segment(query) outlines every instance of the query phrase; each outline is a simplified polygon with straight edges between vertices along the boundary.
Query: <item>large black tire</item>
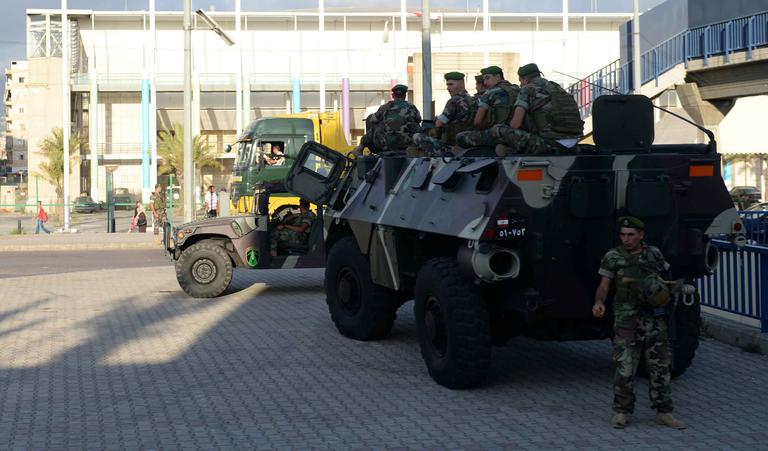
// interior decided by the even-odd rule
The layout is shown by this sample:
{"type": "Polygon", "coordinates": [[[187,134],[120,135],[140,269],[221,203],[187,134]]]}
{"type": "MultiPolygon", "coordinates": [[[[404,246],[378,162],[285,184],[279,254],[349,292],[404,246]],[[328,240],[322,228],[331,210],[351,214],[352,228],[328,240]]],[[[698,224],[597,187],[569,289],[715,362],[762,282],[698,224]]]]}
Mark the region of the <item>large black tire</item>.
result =
{"type": "Polygon", "coordinates": [[[451,389],[462,389],[478,386],[484,381],[490,364],[491,352],[491,344],[489,314],[477,288],[463,276],[454,258],[443,257],[433,259],[425,263],[420,270],[416,279],[414,311],[422,355],[430,375],[437,383],[451,389]]]}
{"type": "Polygon", "coordinates": [[[223,248],[217,242],[210,240],[203,240],[183,250],[180,257],[175,264],[176,276],[180,286],[190,296],[198,298],[210,298],[217,297],[229,287],[233,274],[233,267],[231,259],[223,248]]]}
{"type": "Polygon", "coordinates": [[[671,343],[672,361],[671,376],[675,378],[683,374],[691,365],[695,355],[696,350],[699,345],[701,325],[701,315],[700,296],[698,290],[694,294],[685,296],[683,299],[688,302],[679,302],[676,306],[674,316],[674,338],[671,343]]]}
{"type": "Polygon", "coordinates": [[[338,330],[342,335],[356,340],[367,341],[385,338],[391,332],[399,303],[396,291],[376,284],[372,281],[369,262],[366,256],[362,254],[353,236],[347,236],[337,241],[330,250],[326,264],[325,277],[326,300],[331,317],[338,330]]]}

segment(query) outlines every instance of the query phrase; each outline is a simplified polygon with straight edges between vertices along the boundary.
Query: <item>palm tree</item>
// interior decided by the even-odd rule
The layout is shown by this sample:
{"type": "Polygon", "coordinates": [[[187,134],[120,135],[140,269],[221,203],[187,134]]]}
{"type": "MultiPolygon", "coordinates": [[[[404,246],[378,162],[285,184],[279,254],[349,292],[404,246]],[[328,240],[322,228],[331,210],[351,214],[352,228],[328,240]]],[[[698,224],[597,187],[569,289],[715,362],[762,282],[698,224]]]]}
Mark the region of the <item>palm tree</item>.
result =
{"type": "MultiPolygon", "coordinates": [[[[184,175],[183,160],[183,144],[184,130],[182,125],[178,123],[174,123],[172,131],[162,131],[159,133],[158,154],[162,161],[158,169],[159,174],[174,174],[179,180],[179,184],[182,185],[184,175]]],[[[223,169],[223,164],[216,160],[214,147],[203,141],[200,135],[193,137],[192,151],[194,164],[196,168],[201,169],[207,167],[219,169],[223,169]]]]}
{"type": "MultiPolygon", "coordinates": [[[[40,173],[35,173],[54,186],[59,203],[63,198],[64,165],[63,154],[63,129],[56,127],[51,130],[51,134],[42,141],[39,145],[41,153],[47,158],[47,162],[43,162],[39,166],[40,173]]],[[[77,133],[71,133],[69,140],[70,166],[70,174],[78,159],[80,150],[87,150],[88,143],[86,139],[82,137],[77,133]]]]}

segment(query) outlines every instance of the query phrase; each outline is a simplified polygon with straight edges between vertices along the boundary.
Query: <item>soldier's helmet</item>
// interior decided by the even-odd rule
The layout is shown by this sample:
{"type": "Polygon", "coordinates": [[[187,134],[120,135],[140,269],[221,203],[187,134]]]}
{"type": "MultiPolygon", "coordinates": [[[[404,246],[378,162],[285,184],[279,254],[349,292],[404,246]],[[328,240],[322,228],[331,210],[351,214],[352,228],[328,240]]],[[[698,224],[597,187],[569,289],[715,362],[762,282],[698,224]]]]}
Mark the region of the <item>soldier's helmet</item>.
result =
{"type": "Polygon", "coordinates": [[[662,307],[668,303],[671,297],[670,290],[668,286],[661,277],[655,274],[648,274],[640,280],[632,284],[632,289],[631,297],[635,299],[639,305],[654,308],[662,307]]]}

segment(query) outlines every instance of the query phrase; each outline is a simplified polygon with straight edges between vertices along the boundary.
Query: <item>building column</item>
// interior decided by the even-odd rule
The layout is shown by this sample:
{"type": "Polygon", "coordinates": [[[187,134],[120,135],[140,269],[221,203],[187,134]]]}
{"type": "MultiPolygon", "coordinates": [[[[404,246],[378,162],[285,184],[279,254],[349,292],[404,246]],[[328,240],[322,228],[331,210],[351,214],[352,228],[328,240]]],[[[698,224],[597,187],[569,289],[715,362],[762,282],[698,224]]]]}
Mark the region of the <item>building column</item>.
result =
{"type": "Polygon", "coordinates": [[[141,160],[142,172],[142,203],[148,203],[151,191],[150,184],[150,127],[150,96],[150,81],[146,72],[141,82],[141,142],[142,156],[141,160]]]}
{"type": "Polygon", "coordinates": [[[90,194],[95,203],[101,200],[98,187],[98,169],[99,165],[98,144],[99,129],[98,108],[98,90],[97,75],[92,63],[89,68],[89,79],[90,83],[89,100],[89,112],[88,116],[89,134],[88,138],[90,153],[90,194]]]}
{"type": "Polygon", "coordinates": [[[348,145],[351,144],[351,135],[350,112],[351,112],[349,95],[350,93],[350,84],[348,76],[345,76],[342,80],[342,116],[343,132],[346,139],[348,145]]]}
{"type": "Polygon", "coordinates": [[[251,101],[250,78],[250,73],[244,72],[242,80],[243,80],[242,91],[242,120],[243,128],[246,129],[249,124],[251,120],[251,101]]]}

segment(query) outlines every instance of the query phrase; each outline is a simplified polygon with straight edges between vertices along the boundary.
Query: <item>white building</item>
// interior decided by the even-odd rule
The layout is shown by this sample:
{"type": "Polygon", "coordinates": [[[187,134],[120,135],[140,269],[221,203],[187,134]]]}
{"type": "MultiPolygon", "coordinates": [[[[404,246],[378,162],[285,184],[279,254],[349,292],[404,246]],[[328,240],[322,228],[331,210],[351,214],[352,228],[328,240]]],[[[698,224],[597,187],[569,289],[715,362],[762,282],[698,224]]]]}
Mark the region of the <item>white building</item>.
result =
{"type": "Polygon", "coordinates": [[[10,67],[5,69],[5,85],[4,100],[6,125],[4,145],[5,149],[5,157],[12,168],[12,172],[19,172],[26,171],[28,167],[28,115],[28,95],[27,84],[28,72],[27,61],[12,61],[10,67]]]}
{"type": "MultiPolygon", "coordinates": [[[[351,121],[348,125],[353,141],[362,133],[364,109],[386,102],[393,82],[408,83],[414,103],[421,109],[421,17],[403,10],[380,12],[324,12],[226,12],[210,13],[237,43],[229,47],[199,21],[193,34],[193,131],[215,146],[225,164],[225,171],[205,172],[206,181],[226,186],[233,156],[222,152],[251,119],[293,111],[349,109],[351,121]],[[349,105],[343,105],[342,84],[349,83],[349,105]]],[[[170,129],[175,122],[182,123],[183,40],[181,12],[118,12],[70,10],[68,34],[71,120],[74,132],[86,137],[89,144],[73,167],[70,193],[89,192],[97,200],[104,200],[105,165],[116,165],[115,187],[126,187],[138,195],[142,186],[142,155],[156,155],[158,130],[170,129]],[[143,102],[150,114],[142,118],[143,102]]],[[[582,13],[560,14],[476,13],[432,13],[433,97],[439,110],[447,99],[441,74],[457,69],[471,76],[488,64],[500,65],[511,79],[520,64],[536,62],[547,77],[568,85],[572,80],[559,72],[579,78],[619,58],[619,25],[630,19],[630,14],[582,13]]],[[[27,28],[30,98],[28,105],[30,174],[40,162],[37,144],[62,122],[61,10],[27,10],[27,28]]],[[[151,184],[155,184],[155,158],[149,166],[151,184]]],[[[51,188],[40,196],[53,196],[51,188]]]]}

